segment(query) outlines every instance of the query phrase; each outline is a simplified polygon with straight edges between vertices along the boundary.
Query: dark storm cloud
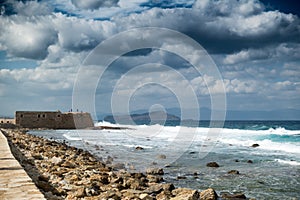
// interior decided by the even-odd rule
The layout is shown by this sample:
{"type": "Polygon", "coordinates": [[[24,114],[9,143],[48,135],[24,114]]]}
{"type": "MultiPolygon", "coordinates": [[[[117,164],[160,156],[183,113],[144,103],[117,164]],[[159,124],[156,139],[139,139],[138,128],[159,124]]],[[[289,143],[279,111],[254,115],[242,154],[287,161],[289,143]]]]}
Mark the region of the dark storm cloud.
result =
{"type": "Polygon", "coordinates": [[[116,23],[122,26],[129,24],[131,27],[150,26],[154,26],[165,27],[180,31],[190,36],[202,45],[211,53],[221,54],[222,53],[231,53],[250,48],[259,48],[284,42],[299,43],[300,41],[299,17],[289,14],[284,14],[277,11],[271,11],[267,12],[255,10],[251,13],[248,12],[246,17],[242,11],[236,12],[238,11],[231,10],[220,12],[218,7],[212,7],[209,14],[206,14],[203,9],[195,7],[193,10],[185,8],[176,10],[155,8],[144,12],[140,14],[133,14],[126,18],[116,20],[116,23]]]}
{"type": "Polygon", "coordinates": [[[110,7],[117,6],[119,0],[71,0],[71,1],[77,8],[84,9],[91,9],[89,10],[99,9],[101,7],[110,7]]]}

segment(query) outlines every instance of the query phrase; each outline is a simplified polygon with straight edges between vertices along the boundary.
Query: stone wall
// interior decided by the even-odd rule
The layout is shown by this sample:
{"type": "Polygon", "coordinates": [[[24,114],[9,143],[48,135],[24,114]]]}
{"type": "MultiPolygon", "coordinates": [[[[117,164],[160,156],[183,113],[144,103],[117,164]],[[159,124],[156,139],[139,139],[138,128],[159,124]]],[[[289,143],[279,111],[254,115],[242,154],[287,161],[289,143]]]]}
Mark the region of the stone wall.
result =
{"type": "Polygon", "coordinates": [[[0,118],[0,123],[2,124],[6,123],[11,124],[15,124],[15,119],[7,118],[0,118]]]}
{"type": "Polygon", "coordinates": [[[16,114],[15,118],[16,120],[16,124],[24,128],[38,128],[61,129],[74,129],[92,127],[94,126],[93,121],[89,113],[83,113],[75,112],[63,113],[59,111],[54,112],[46,111],[17,111],[16,114]]]}

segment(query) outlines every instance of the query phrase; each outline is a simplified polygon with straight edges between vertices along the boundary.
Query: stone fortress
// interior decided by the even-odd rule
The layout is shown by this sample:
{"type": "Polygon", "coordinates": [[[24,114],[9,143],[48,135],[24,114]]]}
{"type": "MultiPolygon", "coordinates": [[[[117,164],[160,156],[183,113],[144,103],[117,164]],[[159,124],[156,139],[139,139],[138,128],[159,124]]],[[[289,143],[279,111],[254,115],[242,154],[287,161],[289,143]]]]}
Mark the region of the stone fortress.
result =
{"type": "Polygon", "coordinates": [[[81,129],[91,127],[95,127],[90,113],[84,112],[69,112],[63,113],[60,111],[16,111],[15,115],[15,119],[7,120],[4,122],[7,123],[14,124],[20,127],[25,128],[38,128],[59,129],[81,129]]]}

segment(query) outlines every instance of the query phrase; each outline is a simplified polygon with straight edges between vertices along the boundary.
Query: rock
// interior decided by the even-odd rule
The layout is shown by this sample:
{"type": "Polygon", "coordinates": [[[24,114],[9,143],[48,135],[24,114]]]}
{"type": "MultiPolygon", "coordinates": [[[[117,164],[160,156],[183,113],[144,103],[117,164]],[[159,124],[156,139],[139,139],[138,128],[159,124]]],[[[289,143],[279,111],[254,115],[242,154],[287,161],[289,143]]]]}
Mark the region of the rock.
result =
{"type": "Polygon", "coordinates": [[[162,168],[150,168],[146,170],[147,175],[148,174],[155,175],[164,175],[164,172],[162,168]]]}
{"type": "Polygon", "coordinates": [[[37,160],[43,160],[43,156],[37,153],[33,154],[32,153],[32,157],[37,160]]]}
{"type": "Polygon", "coordinates": [[[57,157],[52,157],[50,160],[50,162],[54,164],[55,165],[60,165],[61,164],[63,160],[61,158],[57,157]]]}
{"type": "Polygon", "coordinates": [[[218,197],[215,191],[213,190],[215,189],[209,188],[201,192],[200,193],[200,200],[217,200],[218,197]]]}
{"type": "Polygon", "coordinates": [[[159,159],[166,159],[166,155],[162,154],[161,154],[156,157],[159,159]]]}
{"type": "Polygon", "coordinates": [[[177,176],[177,180],[186,179],[188,177],[184,176],[177,176]]]}
{"type": "Polygon", "coordinates": [[[38,181],[37,185],[38,187],[39,188],[46,192],[51,191],[52,191],[52,188],[48,182],[42,181],[38,181]]]}
{"type": "Polygon", "coordinates": [[[219,167],[219,164],[215,162],[210,162],[205,165],[208,167],[219,167]]]}
{"type": "Polygon", "coordinates": [[[235,162],[239,162],[239,160],[237,159],[235,159],[235,162]]]}
{"type": "Polygon", "coordinates": [[[199,192],[196,190],[194,190],[186,188],[180,188],[173,190],[172,193],[175,197],[174,197],[169,200],[198,200],[199,198],[199,192]]]}
{"type": "Polygon", "coordinates": [[[78,189],[77,189],[74,194],[75,197],[80,198],[84,197],[85,195],[85,189],[86,188],[82,187],[78,189]]]}
{"type": "Polygon", "coordinates": [[[171,194],[168,192],[163,191],[157,195],[156,198],[158,200],[169,200],[171,198],[171,194]]]}
{"type": "Polygon", "coordinates": [[[256,144],[252,144],[252,147],[255,147],[253,148],[258,147],[261,145],[254,143],[256,144]]]}
{"type": "Polygon", "coordinates": [[[247,163],[253,163],[253,161],[252,160],[248,160],[247,163]]]}
{"type": "Polygon", "coordinates": [[[38,178],[38,180],[47,182],[48,180],[49,182],[49,176],[43,175],[39,175],[38,178]]]}
{"type": "Polygon", "coordinates": [[[237,170],[231,170],[226,173],[230,174],[239,174],[239,171],[237,170]]]}
{"type": "Polygon", "coordinates": [[[146,190],[144,190],[145,193],[152,194],[158,194],[164,190],[163,187],[163,185],[161,184],[152,184],[154,185],[150,185],[146,190]]]}
{"type": "Polygon", "coordinates": [[[167,184],[163,184],[163,188],[165,192],[170,192],[175,189],[175,186],[174,185],[170,183],[165,183],[167,184]]]}
{"type": "Polygon", "coordinates": [[[159,183],[163,181],[163,178],[161,176],[153,175],[147,175],[147,177],[146,177],[149,182],[152,183],[159,183]]]}
{"type": "Polygon", "coordinates": [[[223,200],[223,198],[226,199],[247,199],[245,195],[242,193],[231,194],[229,193],[223,193],[221,196],[223,200]]]}
{"type": "Polygon", "coordinates": [[[112,163],[114,159],[110,156],[108,156],[106,162],[106,164],[112,164],[112,163]]]}
{"type": "Polygon", "coordinates": [[[114,170],[125,169],[125,164],[123,163],[115,163],[117,164],[113,164],[112,167],[114,170]]]}
{"type": "Polygon", "coordinates": [[[143,150],[145,148],[138,146],[134,149],[139,150],[143,150]]]}
{"type": "Polygon", "coordinates": [[[142,200],[153,200],[154,198],[149,195],[145,193],[141,194],[140,193],[139,198],[142,200]]]}
{"type": "Polygon", "coordinates": [[[61,165],[62,167],[71,168],[76,168],[76,164],[73,163],[69,161],[66,161],[62,164],[61,165]]]}

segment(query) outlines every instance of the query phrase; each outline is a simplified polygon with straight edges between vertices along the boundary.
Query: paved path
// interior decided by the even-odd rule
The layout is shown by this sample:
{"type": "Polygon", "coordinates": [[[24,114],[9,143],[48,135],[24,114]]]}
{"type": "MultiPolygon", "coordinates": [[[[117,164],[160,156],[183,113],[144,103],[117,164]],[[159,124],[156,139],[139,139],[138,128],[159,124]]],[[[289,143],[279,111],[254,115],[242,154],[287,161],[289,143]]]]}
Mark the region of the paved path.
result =
{"type": "Polygon", "coordinates": [[[13,156],[10,149],[6,138],[0,130],[0,199],[3,200],[31,200],[35,199],[39,200],[41,199],[45,199],[44,196],[38,189],[16,159],[13,156]]]}

